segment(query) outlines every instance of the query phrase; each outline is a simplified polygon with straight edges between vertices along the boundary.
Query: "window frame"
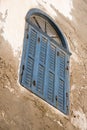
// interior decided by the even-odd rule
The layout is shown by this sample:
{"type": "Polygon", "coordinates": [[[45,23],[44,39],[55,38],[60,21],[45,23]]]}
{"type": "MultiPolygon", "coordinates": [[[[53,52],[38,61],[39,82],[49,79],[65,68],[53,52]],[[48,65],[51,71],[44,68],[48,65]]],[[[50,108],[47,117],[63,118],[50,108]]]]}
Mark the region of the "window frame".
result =
{"type": "MultiPolygon", "coordinates": [[[[33,26],[33,28],[37,29],[35,30],[42,34],[43,35],[48,39],[49,39],[55,48],[57,48],[59,51],[64,53],[66,57],[65,60],[65,67],[67,67],[68,65],[69,67],[69,63],[66,62],[69,61],[70,56],[71,54],[68,47],[68,44],[65,37],[59,27],[57,27],[57,26],[49,16],[40,10],[38,9],[32,9],[27,13],[26,17],[25,21],[26,20],[25,28],[24,39],[23,50],[21,63],[20,70],[20,77],[19,81],[20,79],[20,85],[22,80],[22,79],[21,75],[23,70],[23,67],[26,61],[24,60],[26,60],[25,55],[26,55],[26,51],[28,40],[27,35],[30,35],[28,34],[29,32],[29,26],[33,26]],[[55,28],[58,35],[59,36],[60,36],[63,42],[64,46],[59,45],[55,40],[50,38],[47,34],[42,31],[33,24],[31,22],[29,19],[31,15],[34,15],[32,14],[36,15],[35,14],[41,16],[42,16],[48,20],[51,25],[55,25],[53,27],[55,28]]],[[[65,103],[68,107],[67,109],[65,105],[65,109],[64,107],[65,110],[63,110],[65,111],[61,110],[61,108],[56,108],[58,109],[64,113],[66,114],[70,114],[69,113],[69,103],[70,105],[69,100],[70,84],[70,82],[69,71],[66,71],[66,68],[65,69],[65,80],[68,82],[65,82],[65,87],[66,91],[65,96],[67,98],[66,95],[67,92],[68,94],[68,98],[69,99],[65,99],[65,103]]],[[[44,99],[44,100],[48,102],[52,105],[54,106],[55,105],[51,103],[47,100],[46,100],[42,97],[36,93],[35,94],[37,95],[44,99]]],[[[32,89],[28,89],[31,90],[32,92],[32,89]]],[[[26,87],[25,85],[24,87],[26,87]]]]}

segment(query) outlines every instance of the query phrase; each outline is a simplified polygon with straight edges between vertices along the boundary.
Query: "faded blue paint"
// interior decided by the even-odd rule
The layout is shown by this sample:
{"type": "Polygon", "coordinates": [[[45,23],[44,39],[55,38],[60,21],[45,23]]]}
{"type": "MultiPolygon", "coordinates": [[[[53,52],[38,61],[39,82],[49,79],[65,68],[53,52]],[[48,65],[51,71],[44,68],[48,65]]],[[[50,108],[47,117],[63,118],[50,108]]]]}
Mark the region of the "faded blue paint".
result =
{"type": "MultiPolygon", "coordinates": [[[[69,61],[69,55],[70,55],[69,51],[66,46],[67,52],[61,49],[61,47],[57,46],[54,41],[53,43],[50,38],[47,36],[43,34],[37,29],[36,29],[29,24],[29,30],[25,32],[24,43],[23,47],[23,51],[20,69],[20,84],[22,85],[46,101],[58,109],[62,112],[66,114],[69,114],[69,92],[70,88],[69,81],[69,70],[67,70],[67,66],[69,66],[69,63],[66,61],[69,61]],[[28,33],[28,37],[27,35],[28,33]]],[[[49,17],[50,21],[52,20],[49,17]]],[[[65,39],[64,37],[63,41],[65,39]]],[[[64,41],[65,43],[67,42],[65,41],[64,41]]],[[[45,17],[45,14],[44,15],[45,17]]],[[[63,35],[62,36],[63,38],[63,35]]]]}

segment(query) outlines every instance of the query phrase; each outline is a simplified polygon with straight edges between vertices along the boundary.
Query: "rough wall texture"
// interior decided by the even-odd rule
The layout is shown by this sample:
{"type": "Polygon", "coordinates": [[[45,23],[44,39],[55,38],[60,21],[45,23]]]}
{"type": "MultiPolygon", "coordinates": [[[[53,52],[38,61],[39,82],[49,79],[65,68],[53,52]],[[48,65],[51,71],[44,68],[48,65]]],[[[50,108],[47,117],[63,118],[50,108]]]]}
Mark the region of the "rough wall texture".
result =
{"type": "MultiPolygon", "coordinates": [[[[4,33],[4,26],[0,26],[0,130],[53,130],[87,130],[87,77],[87,37],[86,39],[87,33],[87,2],[86,0],[80,1],[82,0],[73,0],[73,8],[71,12],[72,16],[72,20],[69,20],[69,18],[64,17],[55,7],[54,5],[51,5],[52,10],[58,15],[56,17],[55,15],[55,20],[57,24],[58,24],[65,34],[69,42],[70,49],[72,53],[70,64],[70,81],[71,87],[70,98],[71,102],[70,115],[67,117],[63,115],[43,101],[39,99],[39,98],[35,96],[18,84],[18,72],[20,60],[19,59],[21,50],[18,51],[16,56],[14,58],[14,54],[12,48],[12,47],[9,42],[5,40],[2,34],[4,33]]],[[[5,24],[7,16],[8,17],[6,12],[4,17],[0,11],[0,23],[1,23],[5,24]]],[[[38,2],[38,3],[37,7],[45,11],[45,7],[38,2]]]]}

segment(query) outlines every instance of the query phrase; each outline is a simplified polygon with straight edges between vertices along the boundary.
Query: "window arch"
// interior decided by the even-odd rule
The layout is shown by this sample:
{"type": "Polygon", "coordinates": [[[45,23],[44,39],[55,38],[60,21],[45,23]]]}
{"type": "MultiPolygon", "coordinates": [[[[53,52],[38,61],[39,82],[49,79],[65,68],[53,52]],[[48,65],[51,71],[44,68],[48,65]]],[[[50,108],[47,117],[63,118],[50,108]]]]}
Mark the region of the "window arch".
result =
{"type": "Polygon", "coordinates": [[[61,30],[54,22],[49,16],[42,11],[38,9],[34,8],[35,9],[31,9],[27,14],[25,20],[26,20],[25,29],[22,58],[20,69],[20,84],[22,85],[43,99],[53,106],[60,110],[62,112],[66,114],[70,113],[69,112],[69,58],[71,53],[69,52],[68,45],[66,39],[63,34],[61,30]]]}

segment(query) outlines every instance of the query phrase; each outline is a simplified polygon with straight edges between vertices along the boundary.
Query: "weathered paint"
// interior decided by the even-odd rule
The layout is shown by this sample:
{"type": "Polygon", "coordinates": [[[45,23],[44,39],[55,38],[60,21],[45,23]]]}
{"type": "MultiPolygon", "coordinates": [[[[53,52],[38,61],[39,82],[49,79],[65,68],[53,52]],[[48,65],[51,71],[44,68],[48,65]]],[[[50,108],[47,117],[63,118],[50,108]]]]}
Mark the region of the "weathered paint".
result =
{"type": "Polygon", "coordinates": [[[20,74],[20,81],[21,85],[22,85],[49,103],[64,113],[67,114],[69,113],[69,67],[68,69],[69,59],[70,53],[68,48],[68,44],[66,40],[66,39],[61,31],[53,21],[50,17],[43,12],[37,9],[33,9],[29,12],[27,13],[26,18],[26,23],[25,32],[24,43],[22,59],[21,63],[20,74]],[[42,17],[46,20],[48,20],[50,24],[52,24],[57,33],[57,34],[60,38],[62,42],[62,48],[56,44],[50,38],[50,37],[43,33],[33,25],[29,22],[32,15],[38,15],[42,17]]]}

